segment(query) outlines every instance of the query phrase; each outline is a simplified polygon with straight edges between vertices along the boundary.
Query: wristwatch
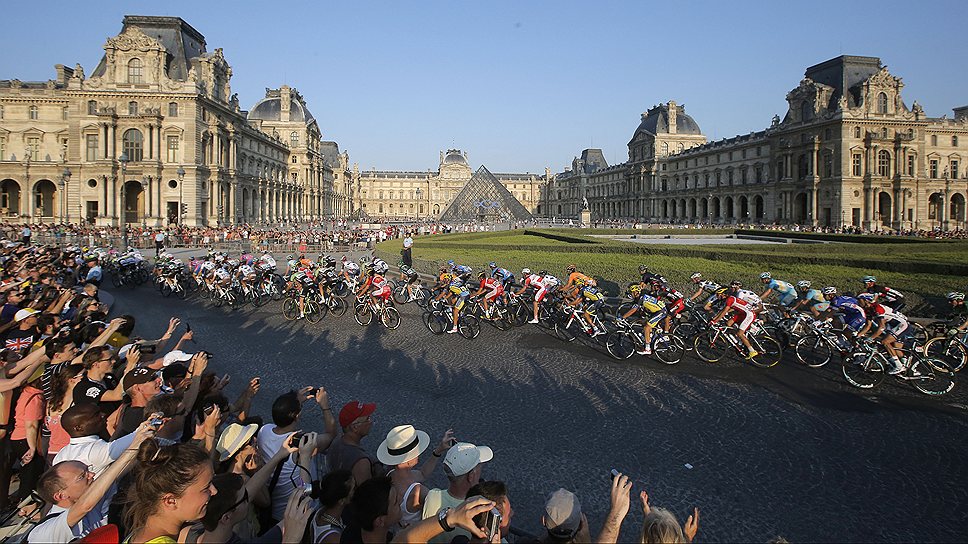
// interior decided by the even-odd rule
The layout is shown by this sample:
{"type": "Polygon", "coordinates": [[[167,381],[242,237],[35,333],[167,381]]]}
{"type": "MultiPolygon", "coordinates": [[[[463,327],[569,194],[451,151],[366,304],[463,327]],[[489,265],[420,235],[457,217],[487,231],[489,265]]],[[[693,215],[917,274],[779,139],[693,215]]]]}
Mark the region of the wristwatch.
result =
{"type": "Polygon", "coordinates": [[[437,517],[438,517],[438,522],[445,532],[453,531],[453,528],[447,524],[446,517],[452,507],[446,507],[439,510],[437,517]]]}

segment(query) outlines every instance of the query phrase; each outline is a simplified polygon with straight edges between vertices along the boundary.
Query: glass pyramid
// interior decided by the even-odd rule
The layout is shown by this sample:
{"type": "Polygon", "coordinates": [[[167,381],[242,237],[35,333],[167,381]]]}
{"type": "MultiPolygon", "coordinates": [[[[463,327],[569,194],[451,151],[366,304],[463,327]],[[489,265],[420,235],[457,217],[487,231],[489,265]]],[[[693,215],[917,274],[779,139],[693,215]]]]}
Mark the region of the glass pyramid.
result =
{"type": "Polygon", "coordinates": [[[486,167],[481,166],[458,194],[445,209],[438,220],[443,221],[499,221],[516,220],[527,221],[532,219],[532,215],[500,182],[486,167]]]}

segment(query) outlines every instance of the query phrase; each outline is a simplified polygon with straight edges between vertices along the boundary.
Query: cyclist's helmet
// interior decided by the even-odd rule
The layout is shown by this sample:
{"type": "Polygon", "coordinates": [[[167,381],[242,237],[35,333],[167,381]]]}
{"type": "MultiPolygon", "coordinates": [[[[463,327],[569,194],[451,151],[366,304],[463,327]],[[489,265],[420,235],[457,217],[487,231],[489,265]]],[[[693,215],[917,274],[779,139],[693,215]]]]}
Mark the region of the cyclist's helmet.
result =
{"type": "Polygon", "coordinates": [[[874,294],[868,293],[862,293],[857,296],[857,299],[860,301],[873,302],[875,297],[874,298],[874,294]]]}
{"type": "Polygon", "coordinates": [[[334,257],[331,255],[327,255],[323,258],[328,266],[332,267],[336,265],[336,261],[334,257]]]}
{"type": "Polygon", "coordinates": [[[548,271],[546,270],[542,270],[540,271],[539,271],[538,275],[544,277],[542,276],[546,276],[548,273],[548,271]]]}
{"type": "Polygon", "coordinates": [[[861,280],[862,283],[876,283],[876,278],[877,277],[868,275],[868,276],[863,277],[861,280]]]}
{"type": "Polygon", "coordinates": [[[449,260],[447,264],[451,267],[453,268],[455,265],[455,261],[453,260],[449,260]]]}
{"type": "Polygon", "coordinates": [[[574,284],[575,286],[579,288],[584,287],[586,283],[584,279],[579,277],[575,279],[574,284]]]}
{"type": "Polygon", "coordinates": [[[956,300],[963,301],[965,300],[965,294],[960,292],[949,292],[946,296],[946,297],[948,301],[952,301],[956,300]]]}
{"type": "Polygon", "coordinates": [[[764,272],[760,274],[760,278],[761,280],[765,280],[772,279],[772,276],[770,272],[764,272]]]}
{"type": "Polygon", "coordinates": [[[724,297],[728,295],[728,289],[726,288],[720,288],[715,291],[716,296],[722,296],[724,297]]]}
{"type": "Polygon", "coordinates": [[[738,280],[732,280],[730,283],[730,287],[742,287],[742,283],[738,280]]]}
{"type": "Polygon", "coordinates": [[[497,266],[496,262],[491,261],[488,265],[491,270],[492,268],[492,270],[497,268],[497,266]]]}
{"type": "Polygon", "coordinates": [[[569,273],[575,272],[577,270],[577,266],[574,264],[569,264],[566,268],[566,272],[569,273]]]}
{"type": "Polygon", "coordinates": [[[837,292],[837,288],[832,286],[827,286],[829,287],[824,287],[821,291],[823,295],[827,296],[828,295],[836,295],[838,291],[837,292]]]}
{"type": "Polygon", "coordinates": [[[812,286],[811,282],[807,280],[802,280],[797,282],[796,287],[799,289],[804,289],[802,290],[808,289],[812,286]]]}
{"type": "Polygon", "coordinates": [[[632,284],[627,289],[626,293],[629,298],[636,299],[641,295],[642,289],[640,284],[632,284]]]}
{"type": "Polygon", "coordinates": [[[693,282],[697,282],[702,279],[703,275],[699,272],[698,272],[691,274],[690,278],[693,282]]]}
{"type": "Polygon", "coordinates": [[[645,273],[649,271],[649,267],[646,265],[639,265],[638,270],[640,274],[641,274],[645,273]]]}
{"type": "Polygon", "coordinates": [[[523,277],[529,276],[531,275],[531,271],[529,268],[525,267],[526,268],[523,268],[521,272],[523,277]]]}
{"type": "Polygon", "coordinates": [[[364,266],[368,265],[371,261],[370,257],[369,257],[365,255],[359,258],[359,263],[361,267],[364,266]]]}
{"type": "Polygon", "coordinates": [[[478,273],[478,278],[482,280],[486,278],[487,276],[485,272],[483,271],[482,271],[478,273]]]}

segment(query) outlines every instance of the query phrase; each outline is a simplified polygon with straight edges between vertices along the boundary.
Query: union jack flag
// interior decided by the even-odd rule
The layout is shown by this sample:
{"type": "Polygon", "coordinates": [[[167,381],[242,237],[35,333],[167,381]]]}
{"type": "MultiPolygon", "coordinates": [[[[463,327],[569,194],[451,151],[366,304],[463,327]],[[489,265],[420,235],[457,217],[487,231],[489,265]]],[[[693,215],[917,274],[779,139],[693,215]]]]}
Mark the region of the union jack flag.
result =
{"type": "Polygon", "coordinates": [[[20,351],[29,348],[32,343],[32,337],[24,337],[26,338],[11,339],[7,340],[5,345],[7,349],[14,351],[20,351]]]}

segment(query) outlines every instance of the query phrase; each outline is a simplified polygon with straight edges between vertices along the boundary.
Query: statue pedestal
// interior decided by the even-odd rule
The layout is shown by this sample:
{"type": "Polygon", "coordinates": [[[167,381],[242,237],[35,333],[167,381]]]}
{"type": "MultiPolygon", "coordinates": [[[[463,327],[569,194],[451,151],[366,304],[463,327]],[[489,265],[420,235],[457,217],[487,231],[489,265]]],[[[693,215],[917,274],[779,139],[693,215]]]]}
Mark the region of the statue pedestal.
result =
{"type": "Polygon", "coordinates": [[[580,213],[580,222],[583,226],[587,226],[591,224],[590,215],[591,217],[590,210],[582,210],[580,213]]]}

